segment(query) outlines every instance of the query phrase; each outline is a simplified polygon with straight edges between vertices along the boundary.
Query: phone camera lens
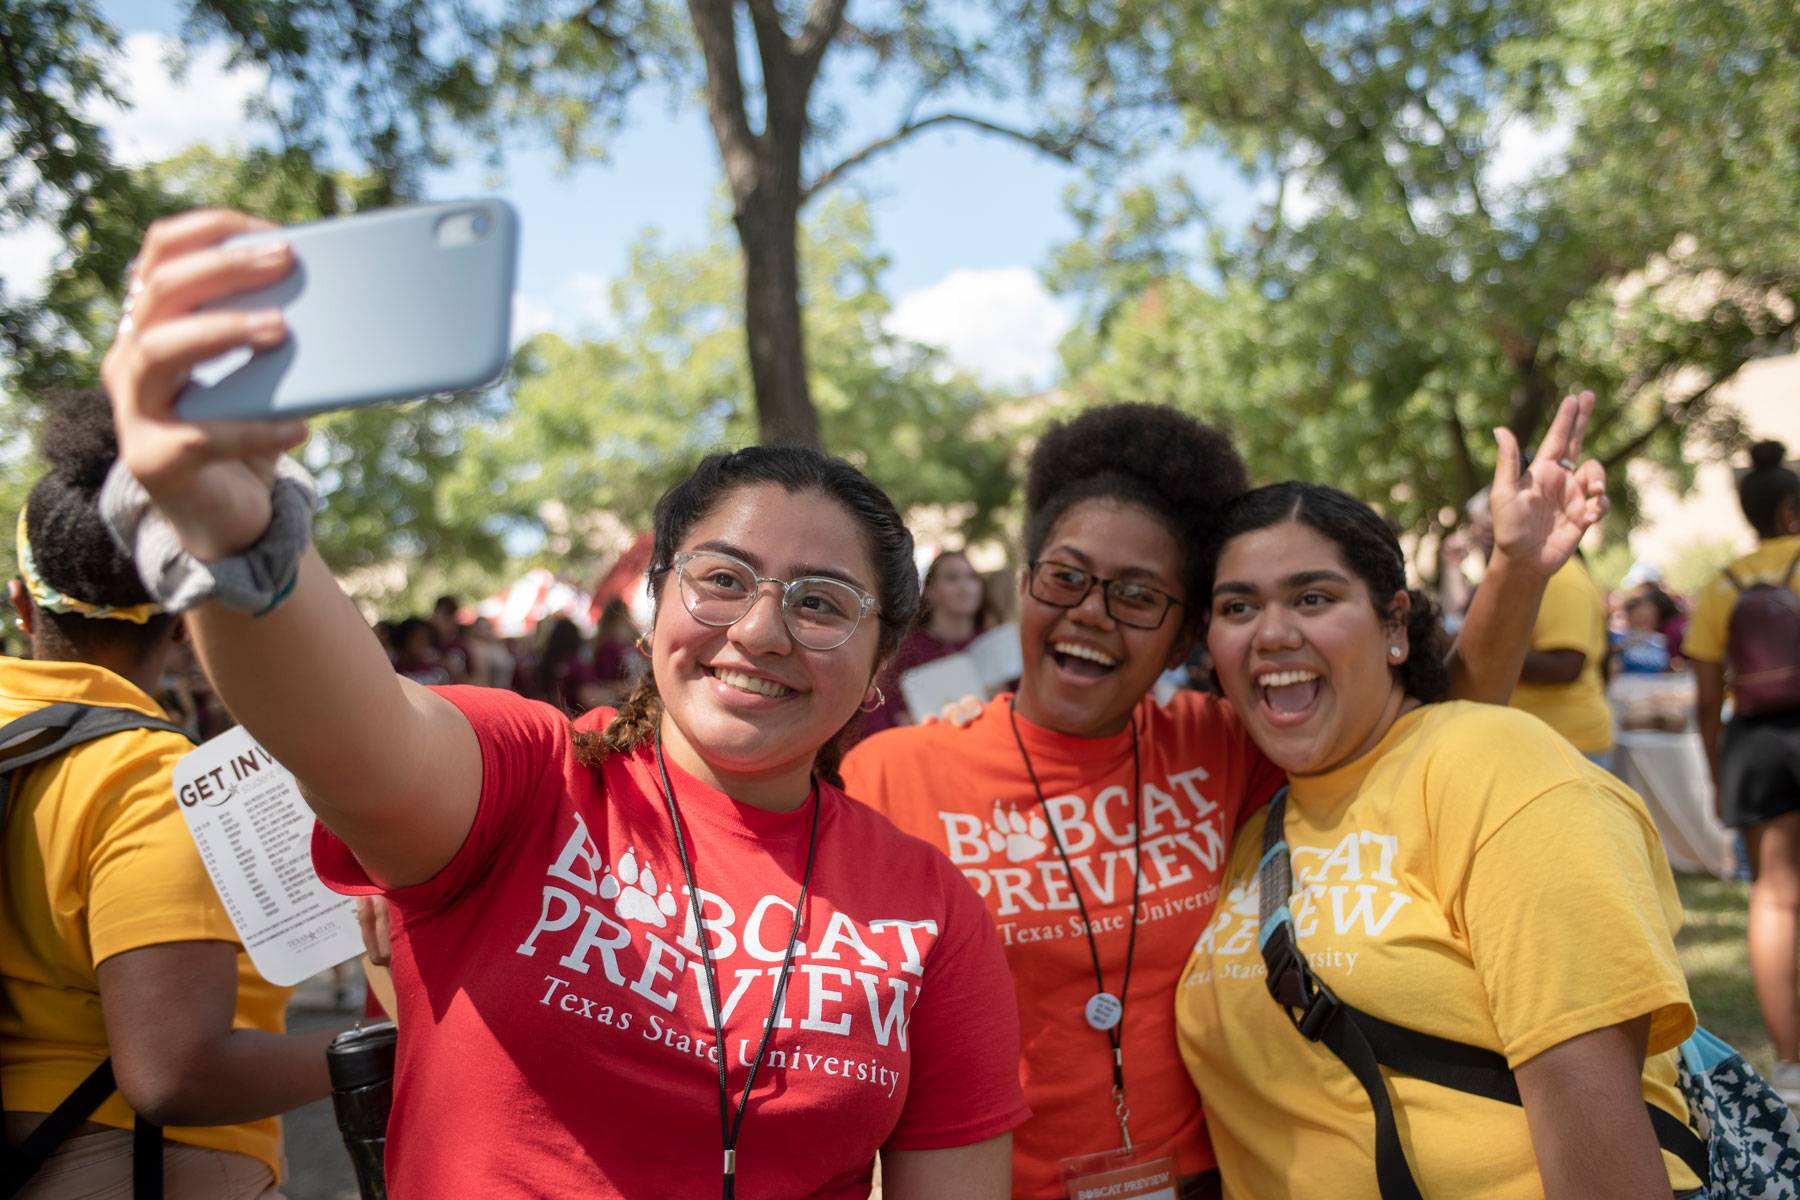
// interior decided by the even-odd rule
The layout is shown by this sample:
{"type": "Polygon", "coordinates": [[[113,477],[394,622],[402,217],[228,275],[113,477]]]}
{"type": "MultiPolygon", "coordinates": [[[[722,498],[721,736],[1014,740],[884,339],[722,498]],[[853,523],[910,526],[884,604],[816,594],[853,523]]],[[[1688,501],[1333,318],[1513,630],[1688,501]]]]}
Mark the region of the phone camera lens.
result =
{"type": "Polygon", "coordinates": [[[472,233],[478,238],[484,237],[490,232],[491,224],[491,218],[486,212],[475,214],[472,220],[472,233]]]}

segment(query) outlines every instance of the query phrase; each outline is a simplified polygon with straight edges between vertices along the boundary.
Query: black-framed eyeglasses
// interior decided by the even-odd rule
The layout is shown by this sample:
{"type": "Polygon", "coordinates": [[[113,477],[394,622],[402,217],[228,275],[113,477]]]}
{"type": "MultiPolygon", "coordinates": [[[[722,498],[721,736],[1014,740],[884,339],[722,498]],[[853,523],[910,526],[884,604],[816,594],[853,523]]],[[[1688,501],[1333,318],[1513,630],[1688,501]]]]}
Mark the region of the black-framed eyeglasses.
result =
{"type": "Polygon", "coordinates": [[[700,624],[726,628],[750,613],[764,584],[774,583],[782,589],[781,612],[785,626],[797,645],[820,652],[841,647],[854,635],[862,619],[877,605],[877,598],[844,581],[817,575],[790,580],[758,575],[749,564],[732,555],[717,551],[696,551],[677,554],[671,563],[685,608],[700,624]]]}
{"type": "Polygon", "coordinates": [[[1055,607],[1072,608],[1079,606],[1097,584],[1101,587],[1105,611],[1115,621],[1128,627],[1151,630],[1159,627],[1172,607],[1182,605],[1182,601],[1157,588],[1142,583],[1104,578],[1071,564],[1045,560],[1028,563],[1028,590],[1033,598],[1055,607]]]}

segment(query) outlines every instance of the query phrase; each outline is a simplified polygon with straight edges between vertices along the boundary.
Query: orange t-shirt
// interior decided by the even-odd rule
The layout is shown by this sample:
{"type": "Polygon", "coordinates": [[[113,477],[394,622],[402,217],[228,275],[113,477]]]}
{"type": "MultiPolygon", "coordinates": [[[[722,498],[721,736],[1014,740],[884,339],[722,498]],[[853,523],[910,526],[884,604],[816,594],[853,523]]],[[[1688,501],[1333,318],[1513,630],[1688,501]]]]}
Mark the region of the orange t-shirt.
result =
{"type": "MultiPolygon", "coordinates": [[[[1120,995],[1130,933],[1133,874],[1132,734],[1093,739],[1059,734],[1018,718],[1018,731],[1048,803],[1040,803],[1009,721],[1010,695],[1001,695],[965,728],[938,723],[894,729],[861,742],[843,763],[846,791],[887,815],[897,826],[942,848],[976,888],[997,922],[1014,979],[1022,1036],[1021,1075],[1032,1118],[1014,1131],[1013,1193],[1025,1197],[1063,1197],[1060,1160],[1118,1147],[1110,1042],[1084,1020],[1084,1006],[1097,987],[1075,891],[1078,887],[1093,925],[1107,992],[1120,995]],[[1062,839],[1074,880],[1049,836],[1051,819],[1062,839]]],[[[1123,1019],[1124,1072],[1134,1145],[1175,1155],[1183,1174],[1214,1166],[1199,1099],[1181,1063],[1175,1028],[1175,992],[1188,955],[1212,914],[1233,830],[1272,795],[1284,777],[1257,749],[1228,704],[1186,691],[1164,707],[1147,697],[1135,711],[1142,780],[1141,878],[1136,945],[1123,1019]]]]}

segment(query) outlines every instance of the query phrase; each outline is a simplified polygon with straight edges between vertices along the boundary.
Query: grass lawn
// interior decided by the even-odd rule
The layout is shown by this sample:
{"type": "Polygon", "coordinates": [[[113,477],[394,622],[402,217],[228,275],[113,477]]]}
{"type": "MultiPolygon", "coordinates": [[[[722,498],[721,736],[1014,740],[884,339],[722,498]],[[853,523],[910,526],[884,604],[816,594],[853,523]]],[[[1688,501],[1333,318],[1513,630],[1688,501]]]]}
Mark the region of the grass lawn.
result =
{"type": "Polygon", "coordinates": [[[1747,1060],[1766,1077],[1775,1056],[1761,1024],[1751,985],[1745,940],[1748,885],[1698,876],[1676,876],[1686,916],[1684,926],[1676,941],[1700,1023],[1741,1051],[1747,1060]]]}

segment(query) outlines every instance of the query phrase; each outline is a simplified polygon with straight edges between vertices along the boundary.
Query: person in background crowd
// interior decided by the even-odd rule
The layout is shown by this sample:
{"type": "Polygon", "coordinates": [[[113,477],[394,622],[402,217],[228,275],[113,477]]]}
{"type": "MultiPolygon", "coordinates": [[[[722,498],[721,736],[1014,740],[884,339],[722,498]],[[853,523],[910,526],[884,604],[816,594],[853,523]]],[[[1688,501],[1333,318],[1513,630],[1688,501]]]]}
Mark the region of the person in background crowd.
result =
{"type": "Polygon", "coordinates": [[[906,634],[888,667],[877,678],[883,702],[864,717],[864,737],[899,724],[911,723],[915,716],[907,712],[899,681],[902,673],[963,649],[982,631],[986,599],[984,583],[961,551],[945,551],[937,555],[925,573],[921,614],[917,625],[906,634]]]}
{"type": "Polygon", "coordinates": [[[583,640],[578,626],[568,617],[559,615],[548,621],[543,634],[543,648],[536,670],[537,696],[574,715],[593,709],[604,701],[591,665],[584,653],[583,640]]]}
{"type": "Polygon", "coordinates": [[[1800,565],[1800,476],[1783,465],[1784,446],[1767,440],[1751,447],[1752,467],[1739,481],[1740,506],[1760,541],[1756,550],[1735,560],[1697,596],[1683,647],[1696,675],[1698,725],[1715,783],[1715,804],[1723,823],[1743,831],[1751,870],[1748,935],[1751,974],[1762,1018],[1778,1057],[1770,1081],[1790,1105],[1800,1105],[1800,997],[1796,990],[1797,941],[1800,937],[1800,565]],[[1751,695],[1738,673],[1756,665],[1773,687],[1751,695]],[[1722,729],[1722,710],[1728,684],[1737,686],[1739,711],[1722,729]],[[1750,602],[1754,588],[1756,607],[1740,614],[1737,607],[1750,602]]]}
{"type": "MultiPolygon", "coordinates": [[[[1181,1064],[1175,1033],[1175,988],[1187,956],[1209,917],[1232,832],[1279,787],[1280,771],[1256,749],[1233,707],[1196,691],[1178,691],[1165,706],[1149,694],[1160,673],[1185,661],[1208,611],[1198,572],[1220,513],[1247,486],[1245,469],[1226,434],[1162,405],[1095,407],[1047,431],[1031,455],[1025,492],[1024,570],[1018,583],[1023,674],[1017,693],[997,696],[963,727],[939,721],[890,730],[860,742],[844,763],[851,792],[948,853],[981,892],[999,926],[1014,979],[1025,1050],[1020,1070],[1033,1116],[1015,1135],[1014,1195],[1040,1200],[1065,1197],[1064,1159],[1115,1149],[1128,1122],[1132,1145],[1175,1160],[1184,1198],[1215,1195],[1219,1186],[1201,1104],[1181,1064]]],[[[1497,550],[1454,657],[1453,676],[1464,695],[1504,699],[1517,675],[1542,585],[1604,508],[1598,464],[1570,473],[1555,460],[1577,454],[1593,398],[1565,400],[1544,443],[1558,448],[1521,477],[1516,446],[1503,432],[1495,485],[1497,550]]]]}
{"type": "Polygon", "coordinates": [[[430,623],[422,618],[408,617],[393,627],[394,656],[393,665],[396,672],[423,686],[441,686],[449,683],[450,677],[439,656],[435,632],[430,623]]]}
{"type": "Polygon", "coordinates": [[[1648,595],[1640,594],[1627,598],[1623,607],[1626,628],[1612,637],[1614,659],[1618,673],[1641,674],[1665,673],[1671,669],[1671,657],[1666,636],[1662,632],[1661,614],[1654,600],[1648,595]]]}
{"type": "Polygon", "coordinates": [[[316,550],[280,537],[289,517],[311,512],[283,452],[305,438],[303,424],[183,423],[173,401],[189,366],[239,345],[280,341],[279,313],[200,309],[210,301],[277,281],[292,264],[279,252],[252,265],[219,244],[262,223],[213,210],[159,221],[135,259],[145,300],[102,366],[120,420],[122,463],[190,556],[282,556],[265,577],[294,579],[283,601],[254,616],[260,596],[210,599],[187,613],[203,664],[242,723],[296,776],[320,820],[313,855],[323,877],[342,892],[387,895],[401,1030],[386,1162],[392,1195],[412,1197],[693,1197],[866,1197],[879,1153],[886,1200],[999,1200],[1007,1194],[1011,1129],[1026,1117],[1017,1075],[1018,1027],[996,932],[969,886],[942,857],[835,786],[838,743],[918,607],[911,538],[888,497],[849,464],[800,447],[758,447],[708,457],[657,503],[650,565],[652,670],[622,707],[577,718],[490,688],[422,689],[392,672],[316,550]]]}
{"type": "Polygon", "coordinates": [[[469,628],[466,640],[470,659],[471,681],[479,686],[511,688],[514,682],[516,661],[509,647],[496,636],[491,621],[487,618],[478,616],[469,628]]]}
{"type": "MultiPolygon", "coordinates": [[[[192,745],[178,733],[135,728],[83,743],[8,780],[0,879],[0,1091],[5,1099],[5,1140],[16,1147],[110,1055],[117,1085],[26,1185],[20,1200],[130,1195],[135,1120],[163,1124],[165,1192],[176,1198],[273,1198],[283,1169],[278,1114],[326,1096],[329,1088],[324,1055],[331,1033],[283,1036],[288,989],[267,983],[251,968],[176,805],[171,772],[192,745]]],[[[0,725],[58,703],[75,702],[165,718],[152,698],[180,628],[177,618],[157,608],[100,520],[95,497],[117,452],[105,398],[84,392],[53,405],[40,439],[48,470],[32,486],[19,521],[19,574],[8,587],[33,655],[0,663],[0,725]]]]}
{"type": "Polygon", "coordinates": [[[460,684],[472,682],[470,652],[458,619],[460,604],[454,595],[444,595],[437,598],[429,620],[435,638],[439,664],[449,677],[449,683],[460,684]]]}
{"type": "MultiPolygon", "coordinates": [[[[1610,646],[1606,602],[1577,551],[1547,584],[1532,632],[1530,646],[1510,703],[1542,719],[1598,765],[1610,766],[1614,744],[1613,715],[1606,697],[1604,673],[1610,646]]],[[[1493,552],[1493,525],[1488,488],[1469,501],[1469,539],[1487,555],[1493,552]]]]}
{"type": "MultiPolygon", "coordinates": [[[[1420,1195],[1527,1200],[1690,1195],[1701,1183],[1676,1155],[1660,1151],[1646,1102],[1686,1122],[1674,1051],[1696,1024],[1673,939],[1682,911],[1664,850],[1643,801],[1536,721],[1502,707],[1450,702],[1434,604],[1408,587],[1402,548],[1371,508],[1332,487],[1286,482],[1251,491],[1230,507],[1204,571],[1212,613],[1207,638],[1225,694],[1261,749],[1288,774],[1280,850],[1292,863],[1291,916],[1298,952],[1340,1000],[1380,1020],[1501,1055],[1515,1076],[1522,1108],[1397,1073],[1376,1078],[1398,1112],[1399,1137],[1420,1195]]],[[[1304,1036],[1266,985],[1259,882],[1267,808],[1241,829],[1213,920],[1197,944],[1178,996],[1182,1054],[1205,1101],[1227,1198],[1380,1200],[1371,1099],[1333,1050],[1304,1036]]]]}
{"type": "Polygon", "coordinates": [[[639,633],[624,602],[615,596],[603,606],[592,657],[592,680],[590,687],[594,697],[594,705],[616,706],[629,694],[646,665],[644,656],[638,649],[639,633]]]}

